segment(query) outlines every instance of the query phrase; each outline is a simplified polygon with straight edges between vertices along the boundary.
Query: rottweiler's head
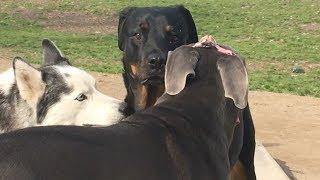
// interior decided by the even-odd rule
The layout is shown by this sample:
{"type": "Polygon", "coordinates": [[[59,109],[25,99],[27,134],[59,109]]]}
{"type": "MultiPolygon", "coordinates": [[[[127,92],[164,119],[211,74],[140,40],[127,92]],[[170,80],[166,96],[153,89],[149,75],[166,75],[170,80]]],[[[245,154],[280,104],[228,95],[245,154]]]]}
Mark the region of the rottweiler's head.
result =
{"type": "Polygon", "coordinates": [[[126,73],[130,73],[130,75],[140,83],[146,85],[156,85],[163,84],[164,70],[167,57],[167,53],[182,45],[197,42],[198,38],[196,28],[190,12],[182,6],[172,6],[168,7],[129,7],[120,12],[118,31],[118,48],[124,52],[123,62],[126,73]]]}

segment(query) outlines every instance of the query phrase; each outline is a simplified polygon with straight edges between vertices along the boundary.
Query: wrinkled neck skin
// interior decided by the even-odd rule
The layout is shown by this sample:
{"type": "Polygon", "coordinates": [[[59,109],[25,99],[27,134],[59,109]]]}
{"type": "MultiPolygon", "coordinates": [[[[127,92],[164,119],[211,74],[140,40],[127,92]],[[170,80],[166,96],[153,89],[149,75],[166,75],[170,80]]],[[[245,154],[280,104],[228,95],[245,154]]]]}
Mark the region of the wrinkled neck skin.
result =
{"type": "MultiPolygon", "coordinates": [[[[227,135],[224,127],[225,117],[225,100],[224,93],[215,91],[215,89],[221,89],[213,82],[204,82],[198,81],[192,83],[192,85],[185,87],[185,89],[175,96],[172,96],[165,94],[160,98],[158,103],[153,107],[146,110],[141,113],[149,115],[148,121],[154,119],[161,122],[162,126],[166,127],[169,133],[176,138],[176,143],[181,144],[180,149],[190,150],[191,153],[197,153],[201,159],[205,159],[207,165],[204,167],[210,167],[209,170],[203,172],[209,172],[216,175],[221,174],[217,177],[227,177],[230,169],[229,156],[229,144],[227,135]]],[[[199,159],[193,159],[197,163],[199,159]]]]}
{"type": "MultiPolygon", "coordinates": [[[[181,116],[177,119],[182,119],[193,128],[200,130],[204,132],[209,136],[215,136],[215,129],[220,128],[218,131],[220,137],[223,132],[225,116],[225,100],[224,96],[220,95],[215,89],[219,89],[217,84],[213,82],[203,82],[199,79],[197,82],[193,82],[191,86],[187,85],[183,91],[178,94],[174,96],[169,95],[165,93],[158,101],[156,107],[163,108],[168,108],[173,116],[181,116]]],[[[174,117],[169,121],[173,120],[174,122],[174,117]]]]}
{"type": "MultiPolygon", "coordinates": [[[[216,67],[216,62],[211,59],[217,59],[217,55],[205,49],[199,49],[199,50],[204,58],[199,61],[195,71],[196,77],[187,80],[185,88],[179,93],[177,95],[171,96],[167,94],[163,95],[157,102],[157,107],[169,108],[173,111],[172,116],[176,115],[183,118],[179,118],[192,127],[206,134],[210,138],[220,137],[223,142],[228,143],[230,138],[227,135],[225,130],[226,118],[226,99],[224,95],[224,90],[221,78],[218,69],[213,67],[216,67]],[[213,68],[200,68],[202,67],[211,67],[213,68]]],[[[171,121],[175,121],[173,117],[171,121]]]]}

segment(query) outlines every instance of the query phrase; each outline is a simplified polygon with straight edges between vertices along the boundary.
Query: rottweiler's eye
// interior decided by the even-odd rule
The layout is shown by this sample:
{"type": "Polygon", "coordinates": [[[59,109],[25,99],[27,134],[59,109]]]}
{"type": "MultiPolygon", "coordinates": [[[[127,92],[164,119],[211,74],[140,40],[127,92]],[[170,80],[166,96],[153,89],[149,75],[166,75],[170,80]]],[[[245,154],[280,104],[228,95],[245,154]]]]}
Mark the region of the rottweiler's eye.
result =
{"type": "Polygon", "coordinates": [[[74,99],[80,102],[83,101],[87,99],[87,96],[84,94],[82,93],[78,95],[77,98],[74,99]]]}
{"type": "Polygon", "coordinates": [[[170,39],[170,43],[173,44],[177,43],[179,40],[178,36],[174,35],[172,35],[170,39]]]}
{"type": "Polygon", "coordinates": [[[142,37],[140,33],[135,33],[134,36],[137,40],[141,40],[142,37]]]}

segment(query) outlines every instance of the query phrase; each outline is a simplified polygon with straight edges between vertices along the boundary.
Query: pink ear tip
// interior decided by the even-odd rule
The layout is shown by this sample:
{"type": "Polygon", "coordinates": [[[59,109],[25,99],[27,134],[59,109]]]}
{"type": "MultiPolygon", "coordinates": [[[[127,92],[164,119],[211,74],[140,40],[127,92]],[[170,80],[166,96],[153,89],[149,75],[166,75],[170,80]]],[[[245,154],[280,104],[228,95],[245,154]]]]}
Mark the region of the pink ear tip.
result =
{"type": "Polygon", "coordinates": [[[224,48],[218,45],[215,46],[220,53],[232,56],[233,55],[235,55],[231,50],[227,49],[224,48]]]}
{"type": "Polygon", "coordinates": [[[216,41],[212,35],[206,35],[202,37],[199,41],[200,42],[195,43],[192,47],[210,47],[215,46],[216,42],[216,41]]]}

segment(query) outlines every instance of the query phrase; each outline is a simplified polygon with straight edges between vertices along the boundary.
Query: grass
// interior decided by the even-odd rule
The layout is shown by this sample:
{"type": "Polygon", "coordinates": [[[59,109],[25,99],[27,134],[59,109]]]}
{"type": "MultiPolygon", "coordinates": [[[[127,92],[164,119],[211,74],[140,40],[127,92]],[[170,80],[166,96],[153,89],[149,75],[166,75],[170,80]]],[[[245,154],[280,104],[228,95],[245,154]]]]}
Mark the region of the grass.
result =
{"type": "Polygon", "coordinates": [[[41,40],[44,38],[49,38],[57,43],[59,47],[75,65],[79,65],[88,70],[113,73],[121,72],[121,52],[117,50],[117,36],[110,34],[99,35],[67,32],[62,32],[45,29],[34,22],[15,17],[8,16],[7,14],[2,13],[0,16],[0,23],[1,27],[0,32],[0,47],[14,49],[18,56],[23,56],[31,62],[34,63],[41,63],[41,40]],[[97,62],[98,66],[95,64],[85,62],[90,59],[97,62]]]}
{"type": "Polygon", "coordinates": [[[319,84],[320,80],[320,69],[311,69],[308,73],[302,74],[296,75],[298,74],[293,74],[288,70],[280,70],[273,66],[269,66],[269,67],[263,70],[257,70],[250,74],[250,79],[251,89],[255,90],[256,89],[269,91],[274,92],[286,93],[290,93],[294,92],[296,94],[303,96],[309,95],[313,95],[319,98],[320,92],[319,84]]]}
{"type": "MultiPolygon", "coordinates": [[[[312,30],[306,30],[301,26],[310,23],[320,23],[320,3],[316,0],[240,0],[236,1],[226,0],[195,0],[191,1],[185,0],[175,0],[174,4],[184,4],[192,13],[197,26],[199,35],[203,35],[207,33],[214,34],[220,42],[230,45],[239,51],[253,66],[249,66],[250,70],[250,89],[255,90],[264,90],[276,92],[282,92],[320,97],[320,73],[319,68],[307,68],[305,74],[292,74],[291,69],[294,64],[320,64],[320,28],[312,30]],[[282,66],[271,65],[275,63],[282,66]],[[255,64],[259,64],[258,68],[255,64]]],[[[13,49],[16,53],[24,56],[34,62],[39,63],[41,59],[41,52],[40,43],[42,38],[49,38],[55,41],[63,51],[75,64],[92,71],[118,73],[122,71],[121,62],[121,53],[117,47],[117,34],[97,33],[63,32],[46,28],[39,21],[46,19],[46,13],[56,11],[88,13],[110,18],[114,18],[119,10],[126,6],[173,5],[167,1],[127,0],[116,1],[108,0],[90,0],[90,2],[83,0],[74,1],[66,0],[49,1],[44,4],[41,0],[33,1],[16,1],[4,0],[0,9],[0,47],[13,49]],[[38,13],[39,17],[29,20],[13,12],[21,7],[38,13]]]]}

